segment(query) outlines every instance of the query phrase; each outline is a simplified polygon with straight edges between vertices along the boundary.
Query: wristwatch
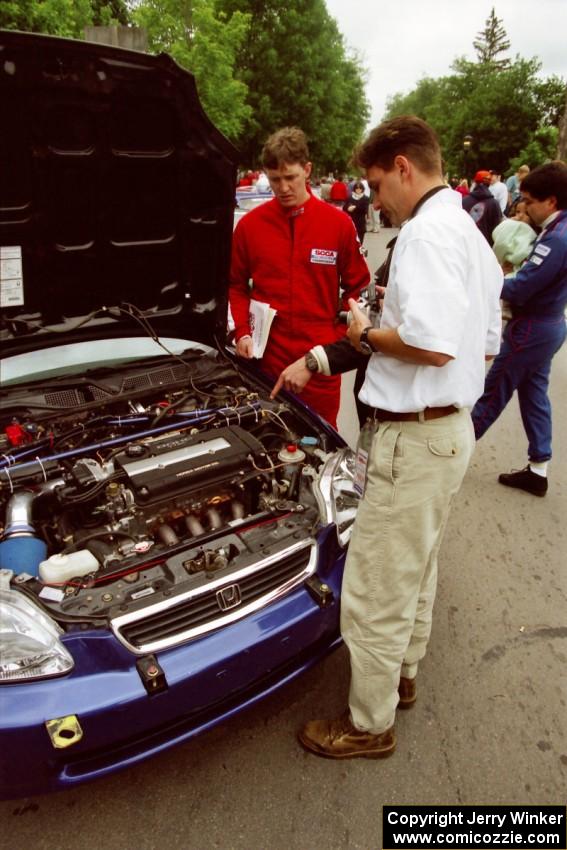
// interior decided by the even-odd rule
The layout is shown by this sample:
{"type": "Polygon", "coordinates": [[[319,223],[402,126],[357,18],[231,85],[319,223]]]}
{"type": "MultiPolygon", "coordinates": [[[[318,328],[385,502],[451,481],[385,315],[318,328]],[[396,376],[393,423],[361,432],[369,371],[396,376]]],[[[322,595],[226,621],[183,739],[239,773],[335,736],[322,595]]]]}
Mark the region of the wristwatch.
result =
{"type": "Polygon", "coordinates": [[[319,365],[317,359],[312,351],[308,351],[304,356],[305,362],[306,367],[310,372],[315,373],[319,371],[319,365]]]}
{"type": "Polygon", "coordinates": [[[376,349],[372,345],[368,338],[368,333],[374,328],[370,325],[363,329],[362,334],[361,332],[359,343],[362,353],[369,355],[376,352],[376,349]]]}

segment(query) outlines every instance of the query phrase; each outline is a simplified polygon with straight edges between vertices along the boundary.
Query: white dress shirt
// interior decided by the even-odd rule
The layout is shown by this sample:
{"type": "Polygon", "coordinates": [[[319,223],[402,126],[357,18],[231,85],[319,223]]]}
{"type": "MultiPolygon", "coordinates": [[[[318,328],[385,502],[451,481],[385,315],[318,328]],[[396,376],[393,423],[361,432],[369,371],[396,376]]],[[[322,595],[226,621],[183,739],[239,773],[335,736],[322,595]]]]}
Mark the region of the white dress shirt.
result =
{"type": "Polygon", "coordinates": [[[471,408],[483,391],[485,374],[485,355],[496,355],[500,349],[501,316],[499,299],[503,280],[502,271],[491,249],[467,212],[462,209],[460,196],[450,189],[436,194],[425,202],[417,214],[402,226],[394,251],[380,324],[380,328],[397,328],[400,337],[407,345],[446,354],[454,358],[441,367],[408,363],[380,353],[371,356],[359,398],[368,405],[396,412],[420,411],[427,407],[452,405],[471,408]]]}

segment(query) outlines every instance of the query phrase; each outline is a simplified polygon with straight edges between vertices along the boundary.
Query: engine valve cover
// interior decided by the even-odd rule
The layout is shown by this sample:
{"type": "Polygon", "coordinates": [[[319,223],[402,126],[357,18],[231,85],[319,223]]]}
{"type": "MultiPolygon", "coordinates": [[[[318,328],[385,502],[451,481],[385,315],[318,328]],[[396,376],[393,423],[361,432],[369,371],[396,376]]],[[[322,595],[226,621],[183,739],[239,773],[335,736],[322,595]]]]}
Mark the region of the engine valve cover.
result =
{"type": "Polygon", "coordinates": [[[173,435],[143,442],[144,457],[132,456],[132,446],[115,457],[115,464],[124,470],[138,499],[148,501],[158,498],[166,492],[194,490],[206,484],[208,488],[216,481],[224,480],[242,470],[249,471],[250,465],[249,456],[263,451],[262,443],[236,425],[230,428],[220,428],[205,434],[189,435],[178,432],[173,435]]]}

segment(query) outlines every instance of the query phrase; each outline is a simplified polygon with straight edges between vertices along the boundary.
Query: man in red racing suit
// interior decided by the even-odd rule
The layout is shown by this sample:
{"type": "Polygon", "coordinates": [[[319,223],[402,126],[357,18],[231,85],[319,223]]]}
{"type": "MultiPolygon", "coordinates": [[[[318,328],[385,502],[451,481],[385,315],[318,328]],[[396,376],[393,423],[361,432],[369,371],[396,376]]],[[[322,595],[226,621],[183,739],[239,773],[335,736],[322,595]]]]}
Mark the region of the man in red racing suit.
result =
{"type": "MultiPolygon", "coordinates": [[[[234,232],[230,281],[230,304],[235,326],[238,356],[252,358],[252,343],[249,316],[250,297],[268,304],[277,311],[261,363],[262,369],[275,379],[288,364],[301,356],[315,344],[335,341],[345,334],[346,326],[337,319],[338,310],[348,310],[348,298],[356,298],[369,281],[369,273],[351,220],[343,211],[321,201],[309,192],[307,183],[311,170],[305,137],[299,128],[285,128],[270,136],[263,150],[263,165],[275,195],[274,199],[254,209],[241,219],[234,232]]],[[[340,377],[314,374],[301,397],[335,427],[340,401],[340,377]]]]}

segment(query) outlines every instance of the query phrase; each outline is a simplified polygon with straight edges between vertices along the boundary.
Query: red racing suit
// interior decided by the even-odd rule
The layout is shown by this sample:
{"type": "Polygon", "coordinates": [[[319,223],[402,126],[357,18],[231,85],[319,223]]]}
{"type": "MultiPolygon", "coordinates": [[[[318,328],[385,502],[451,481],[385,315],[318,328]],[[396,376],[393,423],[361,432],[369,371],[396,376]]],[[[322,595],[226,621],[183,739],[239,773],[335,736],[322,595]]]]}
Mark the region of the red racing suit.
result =
{"type": "MultiPolygon", "coordinates": [[[[249,316],[250,297],[270,304],[277,312],[271,327],[269,339],[261,364],[264,371],[276,379],[284,368],[302,356],[314,345],[332,342],[344,335],[347,326],[337,321],[338,310],[348,310],[348,297],[358,298],[360,290],[369,284],[369,273],[351,218],[340,210],[311,195],[303,206],[287,211],[276,198],[252,210],[240,220],[233,235],[229,298],[237,340],[250,333],[249,316]]],[[[340,376],[326,376],[314,374],[302,394],[302,398],[335,427],[340,400],[340,376]]]]}

